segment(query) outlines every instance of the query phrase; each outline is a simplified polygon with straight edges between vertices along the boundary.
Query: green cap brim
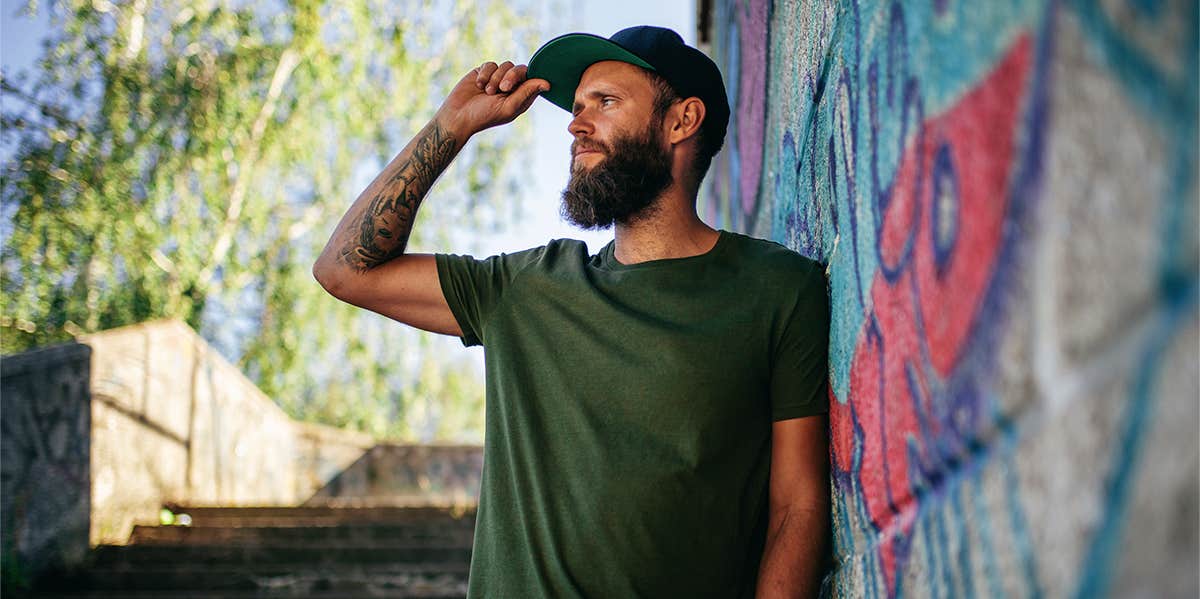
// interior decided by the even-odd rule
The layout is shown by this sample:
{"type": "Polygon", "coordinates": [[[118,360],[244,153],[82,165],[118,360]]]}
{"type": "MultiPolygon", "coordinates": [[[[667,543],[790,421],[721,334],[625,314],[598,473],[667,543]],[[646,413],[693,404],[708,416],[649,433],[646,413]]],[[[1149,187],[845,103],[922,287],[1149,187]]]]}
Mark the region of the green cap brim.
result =
{"type": "Polygon", "coordinates": [[[608,60],[617,60],[651,70],[656,70],[641,58],[609,40],[592,34],[574,33],[560,36],[549,41],[536,51],[529,63],[527,77],[546,79],[552,88],[540,94],[550,102],[572,113],[575,93],[583,73],[592,64],[608,60]]]}

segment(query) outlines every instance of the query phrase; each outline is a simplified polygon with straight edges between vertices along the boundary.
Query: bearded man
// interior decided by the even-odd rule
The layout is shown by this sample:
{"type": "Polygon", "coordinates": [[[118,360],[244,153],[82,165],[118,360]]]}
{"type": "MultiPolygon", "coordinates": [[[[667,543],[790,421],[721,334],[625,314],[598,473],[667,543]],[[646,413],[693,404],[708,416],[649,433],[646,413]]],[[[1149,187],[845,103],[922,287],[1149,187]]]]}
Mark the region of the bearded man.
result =
{"type": "Polygon", "coordinates": [[[547,42],[525,66],[487,62],[462,77],[433,119],[350,206],[313,269],[316,278],[333,296],[406,324],[485,346],[486,422],[484,465],[469,583],[470,597],[814,597],[818,589],[829,528],[827,413],[828,296],[822,267],[780,245],[712,228],[698,218],[695,206],[700,182],[724,138],[730,111],[717,65],[670,30],[636,26],[608,38],[573,33],[547,42]],[[614,240],[593,255],[579,240],[554,240],[539,248],[477,260],[469,256],[407,254],[405,248],[417,208],[433,183],[473,134],[521,116],[540,95],[573,113],[571,178],[563,198],[563,216],[582,228],[615,228],[614,240]]]}

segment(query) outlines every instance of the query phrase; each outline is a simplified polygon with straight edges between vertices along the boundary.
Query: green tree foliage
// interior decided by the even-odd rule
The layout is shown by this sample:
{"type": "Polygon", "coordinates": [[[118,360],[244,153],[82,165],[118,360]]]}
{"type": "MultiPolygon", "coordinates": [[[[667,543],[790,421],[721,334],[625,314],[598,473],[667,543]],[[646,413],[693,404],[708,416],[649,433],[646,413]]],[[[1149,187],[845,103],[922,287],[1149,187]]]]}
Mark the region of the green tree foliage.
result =
{"type": "MultiPolygon", "coordinates": [[[[444,359],[446,344],[329,298],[312,279],[309,268],[341,214],[384,164],[431,117],[442,97],[464,72],[485,59],[524,55],[534,41],[533,21],[503,1],[425,0],[289,1],[283,4],[226,1],[70,0],[50,5],[54,32],[30,82],[4,77],[4,145],[12,150],[0,184],[4,225],[0,349],[7,354],[114,327],[169,316],[189,322],[293,415],[402,439],[480,435],[482,388],[471,364],[444,359]]],[[[457,227],[475,231],[502,226],[512,212],[517,182],[507,167],[515,147],[529,142],[529,133],[520,126],[493,131],[476,140],[439,182],[416,227],[410,248],[447,249],[457,227]]]]}

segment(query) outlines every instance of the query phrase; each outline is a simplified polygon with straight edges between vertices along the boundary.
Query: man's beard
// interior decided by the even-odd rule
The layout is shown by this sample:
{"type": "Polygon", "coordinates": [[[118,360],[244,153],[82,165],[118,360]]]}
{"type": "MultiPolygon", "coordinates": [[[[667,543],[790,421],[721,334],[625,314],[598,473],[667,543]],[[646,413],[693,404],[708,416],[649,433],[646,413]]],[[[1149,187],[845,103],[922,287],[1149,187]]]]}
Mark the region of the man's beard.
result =
{"type": "MultiPolygon", "coordinates": [[[[628,224],[653,214],[655,200],[672,182],[670,153],[663,147],[661,129],[653,123],[644,134],[617,137],[611,145],[596,141],[583,142],[584,147],[597,149],[604,154],[602,161],[589,169],[584,167],[573,168],[567,186],[563,191],[561,213],[568,222],[583,229],[606,229],[615,223],[628,224]]],[[[572,155],[579,144],[577,140],[572,146],[572,155]]]]}

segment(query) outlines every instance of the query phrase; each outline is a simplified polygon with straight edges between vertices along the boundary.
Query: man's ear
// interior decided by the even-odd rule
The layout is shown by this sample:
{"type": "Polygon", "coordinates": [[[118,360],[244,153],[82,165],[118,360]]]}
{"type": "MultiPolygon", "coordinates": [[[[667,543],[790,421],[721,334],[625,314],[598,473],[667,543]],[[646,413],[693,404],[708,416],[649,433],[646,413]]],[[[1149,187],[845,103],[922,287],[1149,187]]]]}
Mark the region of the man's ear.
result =
{"type": "Polygon", "coordinates": [[[696,97],[689,97],[677,103],[671,107],[671,125],[667,132],[667,141],[673,145],[681,142],[698,134],[706,113],[703,101],[696,97]]]}

